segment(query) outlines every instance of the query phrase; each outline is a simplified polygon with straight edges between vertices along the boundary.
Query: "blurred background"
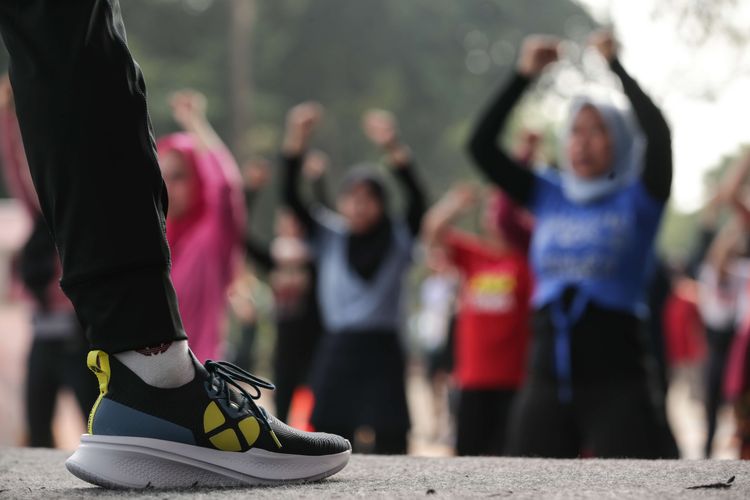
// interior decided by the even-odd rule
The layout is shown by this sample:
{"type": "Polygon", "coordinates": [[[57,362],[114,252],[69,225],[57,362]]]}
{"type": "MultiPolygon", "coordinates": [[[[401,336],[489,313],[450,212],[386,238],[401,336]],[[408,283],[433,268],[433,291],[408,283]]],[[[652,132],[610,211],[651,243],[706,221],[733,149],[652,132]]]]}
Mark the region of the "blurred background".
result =
{"type": "MultiPolygon", "coordinates": [[[[645,0],[636,3],[625,0],[383,0],[363,2],[344,0],[123,0],[122,7],[131,49],[146,77],[151,115],[157,136],[176,130],[166,97],[179,88],[195,88],[208,96],[209,118],[241,163],[257,157],[275,158],[281,140],[285,113],[293,104],[310,99],[321,102],[328,112],[315,142],[332,157],[329,179],[333,185],[349,164],[379,155],[359,131],[361,112],[372,107],[390,109],[399,117],[403,136],[411,145],[432,202],[455,181],[476,177],[463,151],[470,125],[491,92],[513,68],[522,37],[530,33],[551,33],[566,39],[565,58],[524,102],[509,128],[508,139],[521,128],[532,128],[544,134],[543,160],[554,163],[556,151],[554,131],[563,119],[567,99],[588,89],[605,89],[613,78],[583,45],[594,26],[613,26],[622,45],[622,62],[662,107],[672,127],[676,174],[672,200],[661,232],[659,250],[669,260],[686,259],[691,251],[697,215],[711,186],[732,161],[740,155],[748,138],[746,119],[750,114],[750,63],[749,4],[738,0],[645,0]]],[[[21,209],[8,198],[0,200],[0,393],[1,445],[24,443],[22,404],[25,355],[30,336],[26,310],[14,300],[9,278],[12,256],[24,242],[30,226],[21,209]]],[[[684,457],[698,457],[701,453],[704,426],[698,384],[690,374],[673,386],[670,416],[684,457]]],[[[415,422],[412,432],[414,454],[450,454],[449,439],[433,428],[439,424],[429,403],[430,389],[426,381],[415,375],[409,379],[410,405],[415,422]]],[[[259,286],[257,303],[261,317],[259,339],[253,355],[259,372],[268,374],[273,340],[270,293],[259,286]]],[[[81,428],[71,396],[63,393],[55,425],[56,444],[65,448],[74,447],[81,428]]],[[[270,239],[277,189],[260,199],[252,219],[253,231],[270,239]]],[[[721,420],[717,457],[733,457],[731,419],[721,420]]],[[[0,67],[7,67],[7,55],[0,52],[0,67]]],[[[422,271],[416,269],[414,290],[422,271]]],[[[699,370],[701,359],[690,361],[699,370]]],[[[8,194],[0,183],[0,197],[8,194]]]]}

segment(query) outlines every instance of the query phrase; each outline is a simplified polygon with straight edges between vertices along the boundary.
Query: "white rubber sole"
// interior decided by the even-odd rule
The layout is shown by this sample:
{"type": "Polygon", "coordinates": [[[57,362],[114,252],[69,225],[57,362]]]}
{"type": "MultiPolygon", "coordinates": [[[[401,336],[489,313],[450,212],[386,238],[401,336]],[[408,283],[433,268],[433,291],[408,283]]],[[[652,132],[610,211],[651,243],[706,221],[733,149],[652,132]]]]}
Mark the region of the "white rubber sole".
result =
{"type": "Polygon", "coordinates": [[[87,482],[107,488],[133,489],[146,488],[231,487],[283,484],[320,480],[338,472],[347,465],[352,452],[348,451],[333,455],[315,456],[291,455],[252,449],[242,453],[221,451],[157,439],[83,434],[78,450],[66,462],[67,469],[75,476],[87,482]]]}

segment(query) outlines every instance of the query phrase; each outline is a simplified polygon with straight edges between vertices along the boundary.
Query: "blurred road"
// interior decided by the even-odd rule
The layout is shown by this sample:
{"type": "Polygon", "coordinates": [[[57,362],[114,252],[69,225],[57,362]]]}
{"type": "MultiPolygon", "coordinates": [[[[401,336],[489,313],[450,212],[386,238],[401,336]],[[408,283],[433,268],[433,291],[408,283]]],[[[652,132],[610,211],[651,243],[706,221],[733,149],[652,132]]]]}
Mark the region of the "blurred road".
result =
{"type": "MultiPolygon", "coordinates": [[[[683,461],[561,460],[483,458],[450,458],[378,457],[355,455],[346,469],[329,480],[313,484],[268,488],[221,490],[221,499],[260,498],[365,498],[470,497],[557,498],[578,498],[597,499],[608,498],[669,499],[702,498],[743,499],[750,498],[750,463],[735,461],[683,461]],[[687,490],[688,487],[725,482],[732,476],[737,477],[730,488],[687,490]]],[[[0,499],[25,497],[52,499],[83,498],[202,499],[216,498],[217,490],[168,491],[128,491],[114,492],[100,489],[79,481],[64,469],[63,462],[67,454],[61,451],[0,448],[0,499]]]]}

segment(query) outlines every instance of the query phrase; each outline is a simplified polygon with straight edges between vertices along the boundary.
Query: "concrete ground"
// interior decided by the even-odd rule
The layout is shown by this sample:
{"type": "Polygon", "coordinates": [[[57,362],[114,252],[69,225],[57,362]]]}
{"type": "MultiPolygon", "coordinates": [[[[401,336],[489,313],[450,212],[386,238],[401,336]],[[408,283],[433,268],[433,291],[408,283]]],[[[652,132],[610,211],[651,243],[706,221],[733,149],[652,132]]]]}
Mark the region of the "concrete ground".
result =
{"type": "Polygon", "coordinates": [[[318,483],[271,488],[176,491],[109,491],[88,485],[69,474],[62,465],[68,453],[60,451],[13,448],[0,448],[0,499],[23,498],[65,499],[72,498],[134,498],[145,499],[216,498],[218,493],[222,499],[257,498],[347,498],[351,497],[388,498],[443,497],[582,498],[601,499],[612,498],[665,499],[719,498],[723,499],[750,498],[750,462],[728,461],[692,461],[564,460],[483,458],[435,458],[354,456],[347,468],[332,478],[318,483]],[[731,487],[722,489],[686,489],[690,487],[727,481],[732,476],[736,477],[731,487]]]}

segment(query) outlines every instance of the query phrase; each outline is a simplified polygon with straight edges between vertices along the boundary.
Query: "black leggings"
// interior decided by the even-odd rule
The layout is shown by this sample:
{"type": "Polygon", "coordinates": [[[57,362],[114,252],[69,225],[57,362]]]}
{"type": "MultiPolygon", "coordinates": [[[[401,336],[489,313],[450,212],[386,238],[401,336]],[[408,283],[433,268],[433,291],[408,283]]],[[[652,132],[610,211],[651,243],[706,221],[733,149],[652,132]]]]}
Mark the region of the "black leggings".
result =
{"type": "Polygon", "coordinates": [[[516,390],[490,389],[465,389],[460,391],[457,419],[457,430],[456,453],[460,456],[499,456],[505,453],[507,428],[512,403],[516,394],[516,390]]]}
{"type": "Polygon", "coordinates": [[[356,452],[369,452],[381,454],[400,454],[406,452],[408,431],[410,424],[405,388],[405,362],[397,332],[393,331],[376,332],[344,332],[324,335],[316,354],[311,375],[311,385],[316,399],[311,421],[316,430],[339,434],[350,439],[356,452]]]}
{"type": "Polygon", "coordinates": [[[571,339],[572,385],[573,395],[571,403],[560,402],[554,359],[554,330],[548,312],[544,310],[535,313],[529,379],[519,395],[512,413],[508,440],[510,455],[563,458],[585,456],[608,458],[676,458],[676,447],[669,431],[658,385],[647,372],[645,365],[646,350],[641,340],[639,320],[631,315],[590,306],[572,330],[571,339]]]}
{"type": "Polygon", "coordinates": [[[386,455],[403,455],[407,453],[408,449],[408,438],[406,432],[377,431],[367,426],[354,429],[350,427],[342,428],[326,428],[325,432],[341,436],[350,441],[352,445],[354,453],[363,454],[386,455]]]}
{"type": "Polygon", "coordinates": [[[659,458],[663,456],[658,445],[662,437],[648,389],[643,381],[623,381],[604,384],[574,385],[574,395],[572,404],[564,404],[559,401],[556,384],[545,381],[532,380],[520,394],[511,419],[512,432],[509,437],[509,454],[516,456],[533,456],[557,458],[588,457],[611,458],[659,458]]]}
{"type": "Polygon", "coordinates": [[[705,408],[707,424],[707,435],[704,450],[705,457],[710,456],[717,425],[717,417],[718,411],[723,401],[722,388],[727,357],[732,343],[734,330],[731,328],[725,331],[718,331],[707,328],[707,333],[709,352],[709,357],[707,369],[705,408]]]}
{"type": "Polygon", "coordinates": [[[29,445],[33,447],[50,447],[54,445],[51,426],[58,393],[61,388],[66,387],[73,391],[85,420],[97,397],[99,390],[95,378],[86,367],[86,358],[87,348],[83,338],[76,338],[58,340],[34,339],[28,358],[26,390],[26,414],[29,436],[29,445]]]}
{"type": "Polygon", "coordinates": [[[277,341],[274,354],[274,383],[276,387],[274,394],[276,409],[276,416],[284,421],[288,420],[288,415],[295,390],[309,382],[310,370],[322,329],[315,313],[295,318],[277,321],[277,341]]]}

